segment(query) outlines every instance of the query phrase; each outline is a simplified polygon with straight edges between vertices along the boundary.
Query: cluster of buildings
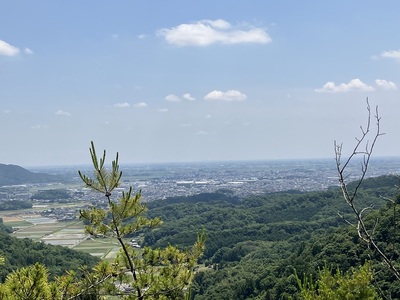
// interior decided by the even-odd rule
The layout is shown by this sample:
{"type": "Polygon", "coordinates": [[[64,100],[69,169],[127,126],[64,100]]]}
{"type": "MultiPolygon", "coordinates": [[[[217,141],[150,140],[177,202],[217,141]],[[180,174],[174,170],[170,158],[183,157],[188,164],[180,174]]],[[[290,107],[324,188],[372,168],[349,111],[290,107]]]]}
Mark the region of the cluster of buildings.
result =
{"type": "Polygon", "coordinates": [[[250,195],[291,190],[308,191],[325,189],[330,186],[337,184],[337,178],[333,166],[323,162],[315,162],[313,163],[306,161],[294,163],[289,161],[285,163],[281,162],[265,162],[210,164],[205,164],[198,168],[191,167],[186,169],[181,166],[178,172],[169,173],[164,171],[162,177],[154,175],[154,178],[147,178],[143,180],[136,178],[132,180],[125,180],[122,187],[126,188],[131,184],[136,191],[141,190],[145,201],[150,201],[178,196],[188,196],[201,193],[206,193],[220,191],[229,191],[234,195],[240,197],[245,197],[250,195]]]}
{"type": "Polygon", "coordinates": [[[41,215],[44,217],[56,219],[58,221],[69,221],[76,220],[78,217],[79,210],[77,207],[73,208],[69,207],[55,207],[57,208],[52,208],[46,209],[41,212],[41,215]]]}
{"type": "MultiPolygon", "coordinates": [[[[335,160],[298,160],[276,161],[226,162],[175,164],[131,165],[120,166],[123,172],[122,185],[114,191],[114,196],[118,194],[132,186],[134,191],[141,191],[144,202],[179,196],[189,196],[201,193],[208,193],[220,191],[239,197],[245,197],[250,195],[291,190],[305,191],[322,190],[338,184],[335,160]]],[[[70,176],[75,183],[72,188],[70,182],[67,188],[72,195],[71,202],[77,202],[81,201],[98,206],[108,206],[106,197],[85,187],[74,170],[69,170],[52,168],[53,175],[58,171],[66,177],[70,176]]],[[[368,176],[374,176],[397,173],[400,169],[400,158],[378,160],[370,166],[368,176]]],[[[27,200],[32,194],[32,185],[21,185],[19,186],[0,187],[0,195],[2,199],[27,200]]],[[[59,220],[70,220],[76,218],[79,208],[66,206],[44,210],[42,215],[59,220]]],[[[350,175],[357,179],[361,167],[357,164],[349,167],[350,175]]],[[[60,184],[56,184],[56,188],[60,189],[60,184]]],[[[46,188],[53,188],[50,184],[46,188]]]]}

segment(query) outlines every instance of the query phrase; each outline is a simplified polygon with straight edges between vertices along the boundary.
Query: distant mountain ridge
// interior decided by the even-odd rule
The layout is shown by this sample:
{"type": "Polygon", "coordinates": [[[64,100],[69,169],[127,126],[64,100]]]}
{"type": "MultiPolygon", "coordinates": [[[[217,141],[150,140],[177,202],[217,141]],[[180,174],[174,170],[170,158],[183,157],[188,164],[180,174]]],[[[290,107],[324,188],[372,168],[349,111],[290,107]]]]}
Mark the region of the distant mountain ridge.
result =
{"type": "Polygon", "coordinates": [[[55,182],[63,180],[62,176],[51,175],[43,173],[35,173],[16,165],[8,164],[0,164],[0,186],[10,185],[14,185],[32,183],[38,183],[55,182]]]}

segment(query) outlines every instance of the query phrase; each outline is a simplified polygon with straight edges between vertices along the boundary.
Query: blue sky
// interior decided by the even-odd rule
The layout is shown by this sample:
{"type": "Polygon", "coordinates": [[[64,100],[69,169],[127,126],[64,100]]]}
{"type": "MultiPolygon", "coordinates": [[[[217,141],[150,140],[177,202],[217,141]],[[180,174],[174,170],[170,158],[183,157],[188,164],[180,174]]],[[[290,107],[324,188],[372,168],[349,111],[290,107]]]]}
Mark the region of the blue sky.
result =
{"type": "Polygon", "coordinates": [[[0,133],[2,140],[0,151],[0,163],[28,166],[75,165],[90,162],[88,149],[93,139],[99,150],[107,149],[111,158],[118,150],[121,162],[130,163],[312,158],[333,158],[333,140],[344,142],[344,153],[349,153],[360,131],[359,126],[366,122],[366,100],[367,96],[372,107],[379,106],[382,129],[386,134],[379,139],[376,149],[376,156],[398,156],[400,146],[398,117],[400,110],[399,88],[400,82],[400,30],[400,1],[272,1],[264,0],[242,1],[26,1],[0,1],[0,133]]]}

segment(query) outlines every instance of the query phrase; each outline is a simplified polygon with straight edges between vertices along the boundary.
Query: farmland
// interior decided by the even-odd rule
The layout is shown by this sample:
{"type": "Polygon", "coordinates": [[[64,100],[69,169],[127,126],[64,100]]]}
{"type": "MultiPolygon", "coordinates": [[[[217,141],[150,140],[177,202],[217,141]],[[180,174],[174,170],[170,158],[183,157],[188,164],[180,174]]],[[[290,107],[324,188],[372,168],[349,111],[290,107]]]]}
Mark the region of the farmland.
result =
{"type": "Polygon", "coordinates": [[[36,241],[40,241],[44,243],[55,245],[60,245],[80,251],[85,252],[102,259],[114,259],[119,249],[119,245],[116,239],[108,238],[94,238],[85,232],[83,222],[79,220],[67,221],[60,222],[55,219],[41,216],[39,209],[35,210],[31,210],[3,211],[0,212],[0,216],[3,220],[4,224],[11,227],[15,230],[12,235],[18,238],[29,238],[36,241]]]}

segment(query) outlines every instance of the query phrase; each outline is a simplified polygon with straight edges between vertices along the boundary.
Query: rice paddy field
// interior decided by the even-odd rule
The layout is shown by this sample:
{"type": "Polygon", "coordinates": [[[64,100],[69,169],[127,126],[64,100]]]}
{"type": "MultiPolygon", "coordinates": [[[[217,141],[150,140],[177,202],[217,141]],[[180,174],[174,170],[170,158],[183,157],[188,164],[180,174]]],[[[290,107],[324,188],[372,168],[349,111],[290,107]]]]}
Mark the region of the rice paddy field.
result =
{"type": "Polygon", "coordinates": [[[116,239],[106,238],[94,238],[85,232],[83,222],[79,220],[71,221],[64,221],[60,222],[55,219],[43,217],[38,214],[20,211],[16,211],[0,212],[0,218],[2,218],[4,224],[11,227],[15,230],[12,235],[18,238],[29,238],[37,241],[41,241],[48,244],[65,246],[80,251],[86,252],[102,259],[111,260],[116,257],[119,250],[119,245],[116,239]]]}

